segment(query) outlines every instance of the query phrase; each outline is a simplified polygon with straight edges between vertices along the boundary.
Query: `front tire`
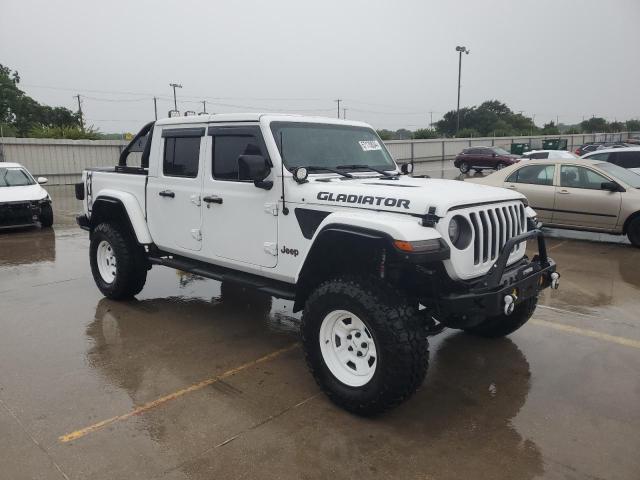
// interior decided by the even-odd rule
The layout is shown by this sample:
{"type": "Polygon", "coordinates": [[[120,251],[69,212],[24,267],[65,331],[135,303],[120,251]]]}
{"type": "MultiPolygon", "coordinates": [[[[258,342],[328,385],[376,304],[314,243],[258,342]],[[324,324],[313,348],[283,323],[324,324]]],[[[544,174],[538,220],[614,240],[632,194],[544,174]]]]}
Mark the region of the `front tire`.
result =
{"type": "Polygon", "coordinates": [[[507,165],[506,163],[502,162],[498,162],[496,165],[495,169],[498,171],[506,167],[507,165]]]}
{"type": "Polygon", "coordinates": [[[640,216],[639,216],[632,220],[627,229],[627,235],[630,242],[636,247],[640,248],[640,216]]]}
{"type": "Polygon", "coordinates": [[[537,305],[538,297],[534,296],[517,305],[511,315],[505,315],[503,314],[488,318],[478,325],[464,329],[467,333],[488,338],[497,338],[506,336],[514,332],[524,325],[531,317],[535,311],[537,305]]]}
{"type": "Polygon", "coordinates": [[[368,416],[380,413],[400,403],[412,395],[423,382],[428,367],[428,343],[424,327],[417,311],[400,292],[376,279],[345,276],[328,281],[320,285],[307,300],[302,319],[301,332],[307,363],[318,385],[334,403],[355,414],[368,416]]]}
{"type": "Polygon", "coordinates": [[[53,224],[54,219],[52,206],[50,203],[46,203],[41,206],[41,210],[39,218],[40,223],[43,228],[50,228],[53,224]]]}
{"type": "Polygon", "coordinates": [[[102,223],[97,226],[91,234],[90,251],[90,261],[92,273],[96,284],[104,296],[116,300],[131,298],[142,290],[146,281],[148,265],[144,248],[138,244],[132,234],[116,224],[102,223]]]}

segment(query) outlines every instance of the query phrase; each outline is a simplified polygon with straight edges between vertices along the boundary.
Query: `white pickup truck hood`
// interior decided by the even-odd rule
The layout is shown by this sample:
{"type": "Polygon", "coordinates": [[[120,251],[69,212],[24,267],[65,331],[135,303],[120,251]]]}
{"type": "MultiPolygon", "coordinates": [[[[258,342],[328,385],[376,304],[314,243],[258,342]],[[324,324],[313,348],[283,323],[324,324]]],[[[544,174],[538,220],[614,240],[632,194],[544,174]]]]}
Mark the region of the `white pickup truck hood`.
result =
{"type": "Polygon", "coordinates": [[[526,199],[522,194],[506,189],[454,180],[415,178],[402,176],[397,180],[374,178],[365,178],[343,179],[339,177],[309,177],[309,182],[291,187],[289,182],[285,196],[290,201],[309,204],[343,206],[399,213],[426,214],[430,207],[436,207],[436,216],[444,216],[450,208],[479,203],[487,203],[526,199]]]}
{"type": "Polygon", "coordinates": [[[34,185],[5,187],[0,187],[0,203],[26,201],[34,201],[46,198],[47,192],[38,184],[32,184],[34,185]]]}

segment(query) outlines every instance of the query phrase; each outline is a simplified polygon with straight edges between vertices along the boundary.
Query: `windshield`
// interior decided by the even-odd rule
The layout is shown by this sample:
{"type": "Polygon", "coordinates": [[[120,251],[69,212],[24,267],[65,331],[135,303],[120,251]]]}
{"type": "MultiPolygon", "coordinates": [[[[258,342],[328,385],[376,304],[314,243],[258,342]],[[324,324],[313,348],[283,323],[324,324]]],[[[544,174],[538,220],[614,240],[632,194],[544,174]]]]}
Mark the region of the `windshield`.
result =
{"type": "Polygon", "coordinates": [[[24,170],[20,168],[6,168],[0,167],[0,187],[11,187],[33,185],[35,182],[28,173],[24,170]]]}
{"type": "Polygon", "coordinates": [[[612,176],[621,181],[634,188],[640,188],[640,176],[632,171],[611,163],[599,163],[598,167],[612,176]]]}
{"type": "MultiPolygon", "coordinates": [[[[271,122],[271,129],[285,165],[288,169],[303,166],[311,166],[333,168],[346,165],[353,166],[360,165],[388,171],[396,171],[396,165],[382,142],[371,128],[342,125],[334,125],[294,122],[271,122]]],[[[345,171],[357,171],[357,168],[345,168],[345,171]]]]}
{"type": "Polygon", "coordinates": [[[511,154],[507,151],[499,147],[494,147],[493,149],[496,154],[501,155],[509,155],[511,154]]]}

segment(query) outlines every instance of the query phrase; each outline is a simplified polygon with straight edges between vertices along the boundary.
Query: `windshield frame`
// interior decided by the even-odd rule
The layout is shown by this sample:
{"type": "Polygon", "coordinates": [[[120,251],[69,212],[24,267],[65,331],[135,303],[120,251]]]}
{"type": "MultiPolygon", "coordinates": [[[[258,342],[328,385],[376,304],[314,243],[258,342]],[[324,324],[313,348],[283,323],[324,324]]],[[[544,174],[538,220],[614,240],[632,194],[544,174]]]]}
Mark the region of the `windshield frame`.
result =
{"type": "MultiPolygon", "coordinates": [[[[293,172],[296,168],[314,164],[310,162],[306,165],[289,165],[287,162],[287,139],[285,134],[283,138],[284,142],[284,155],[283,157],[280,133],[282,127],[308,128],[311,129],[339,129],[357,131],[364,131],[373,136],[380,146],[380,151],[384,159],[388,162],[386,165],[374,164],[369,164],[374,168],[382,169],[389,172],[398,172],[399,168],[395,160],[388,150],[385,144],[374,129],[368,126],[360,125],[354,125],[335,123],[296,121],[288,121],[276,120],[270,122],[269,127],[270,131],[284,167],[287,171],[293,172]]],[[[362,162],[362,168],[344,169],[345,172],[360,174],[369,174],[374,173],[379,176],[380,173],[364,168],[368,165],[362,162]]],[[[335,165],[330,165],[331,169],[346,163],[351,164],[357,163],[352,159],[336,161],[335,165]]],[[[316,172],[309,172],[309,174],[325,175],[329,174],[336,175],[335,173],[318,171],[316,172]]]]}
{"type": "Polygon", "coordinates": [[[0,184],[0,188],[8,188],[19,187],[30,186],[38,183],[31,174],[24,167],[18,166],[2,166],[0,163],[0,169],[9,170],[17,170],[23,173],[27,179],[30,183],[25,184],[13,185],[4,185],[0,184]]]}
{"type": "Polygon", "coordinates": [[[614,178],[615,180],[623,183],[631,188],[640,189],[640,175],[630,170],[615,164],[608,162],[601,162],[595,165],[608,176],[614,178]],[[620,176],[617,174],[623,174],[620,176]]]}

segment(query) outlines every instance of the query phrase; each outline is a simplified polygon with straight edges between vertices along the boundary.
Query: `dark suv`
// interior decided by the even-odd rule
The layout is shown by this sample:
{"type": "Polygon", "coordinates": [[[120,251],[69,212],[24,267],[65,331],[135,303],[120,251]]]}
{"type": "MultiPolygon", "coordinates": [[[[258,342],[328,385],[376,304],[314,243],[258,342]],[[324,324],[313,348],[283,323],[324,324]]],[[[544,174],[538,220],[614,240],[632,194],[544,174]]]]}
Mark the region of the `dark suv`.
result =
{"type": "Polygon", "coordinates": [[[471,147],[464,150],[456,156],[454,163],[455,167],[459,168],[462,173],[467,173],[472,169],[478,172],[485,169],[491,169],[500,170],[500,169],[518,162],[521,158],[517,155],[514,155],[499,147],[471,147]]]}

